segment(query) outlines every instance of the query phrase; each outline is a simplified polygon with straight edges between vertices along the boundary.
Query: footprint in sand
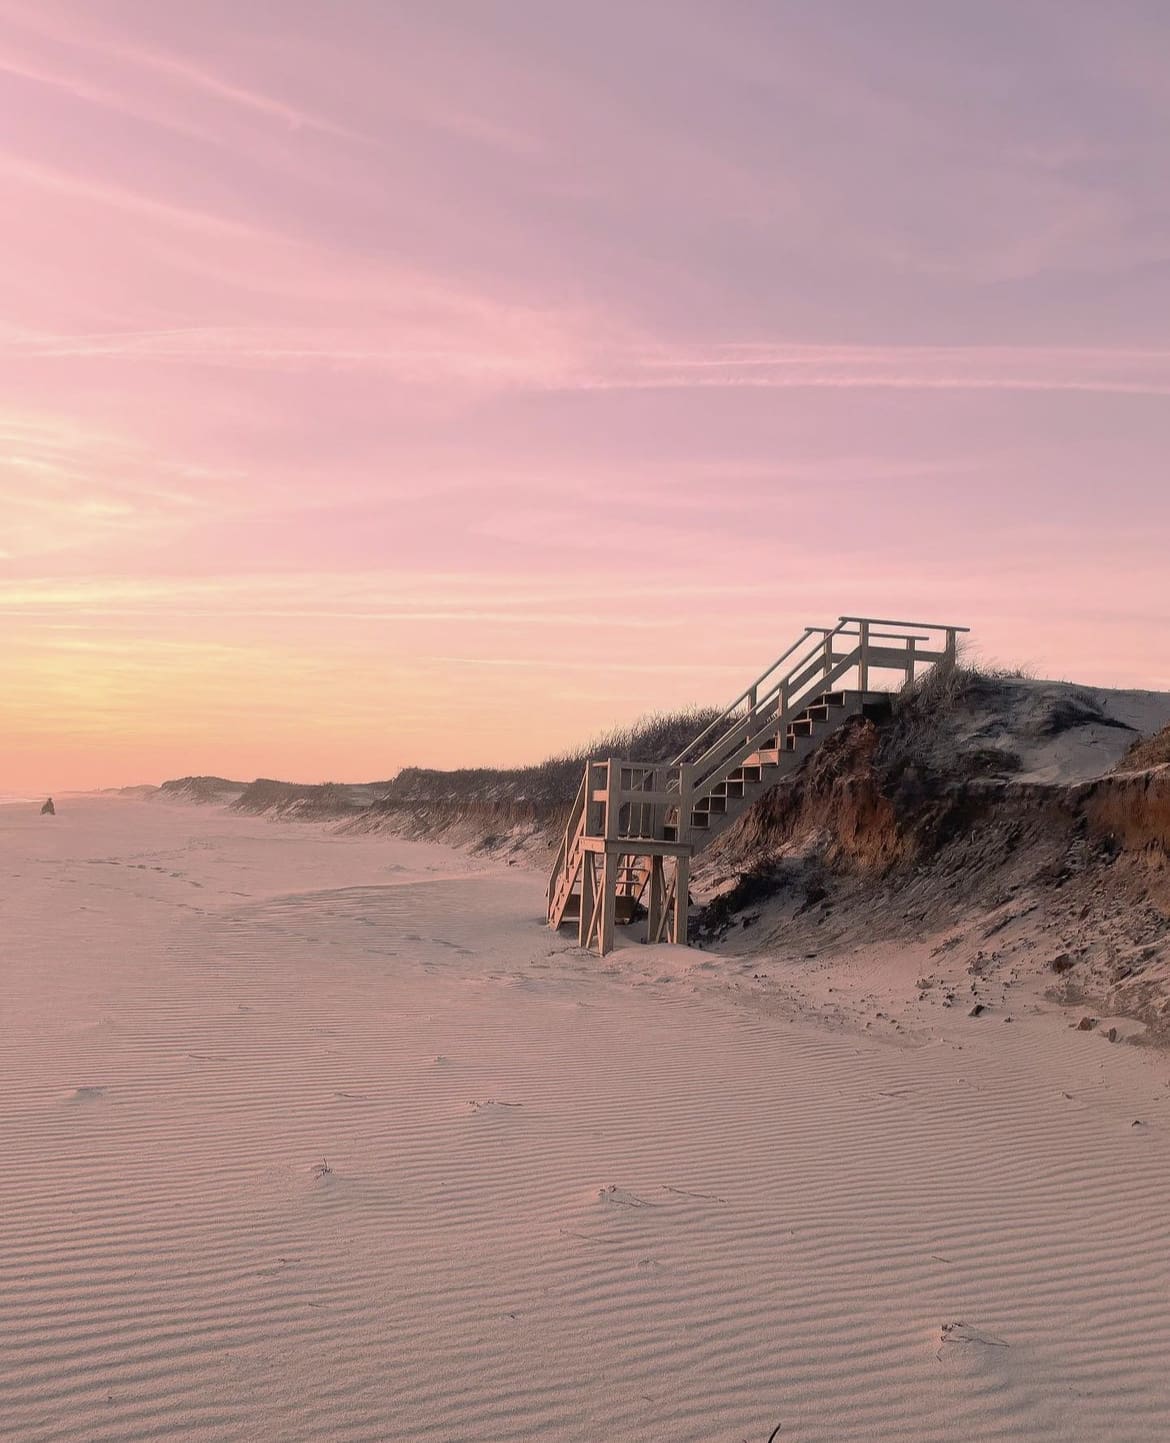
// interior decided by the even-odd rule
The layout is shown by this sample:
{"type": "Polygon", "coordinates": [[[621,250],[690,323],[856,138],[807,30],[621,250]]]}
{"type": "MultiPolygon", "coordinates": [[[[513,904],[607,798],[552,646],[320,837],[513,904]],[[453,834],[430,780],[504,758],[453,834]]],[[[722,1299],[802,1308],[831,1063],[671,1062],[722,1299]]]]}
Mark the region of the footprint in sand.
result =
{"type": "Polygon", "coordinates": [[[634,1209],[654,1207],[658,1205],[642,1198],[630,1190],[611,1184],[597,1190],[597,1198],[605,1204],[634,1209]]]}
{"type": "Polygon", "coordinates": [[[963,1345],[972,1345],[981,1352],[985,1349],[1010,1349],[1010,1343],[1002,1338],[976,1328],[962,1321],[942,1323],[938,1336],[938,1346],[936,1357],[941,1361],[945,1354],[963,1353],[963,1345]]]}
{"type": "Polygon", "coordinates": [[[106,1095],[106,1088],[102,1086],[83,1086],[77,1088],[70,1096],[69,1101],[81,1102],[92,1101],[100,1099],[106,1095]]]}

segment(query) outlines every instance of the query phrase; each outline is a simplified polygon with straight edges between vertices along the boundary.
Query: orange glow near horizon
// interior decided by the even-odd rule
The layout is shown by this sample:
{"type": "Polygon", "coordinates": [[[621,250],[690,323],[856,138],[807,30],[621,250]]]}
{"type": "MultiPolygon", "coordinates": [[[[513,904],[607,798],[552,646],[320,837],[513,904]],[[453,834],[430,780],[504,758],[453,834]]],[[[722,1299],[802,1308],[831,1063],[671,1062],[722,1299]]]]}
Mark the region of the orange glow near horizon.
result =
{"type": "Polygon", "coordinates": [[[124,785],[190,773],[371,781],[407,765],[511,764],[540,758],[652,709],[727,700],[803,626],[849,611],[964,622],[987,657],[1087,683],[1168,689],[1170,357],[1161,326],[1170,225],[1145,192],[1165,162],[1167,83],[1136,62],[1168,37],[1160,17],[1088,15],[1060,28],[1008,7],[982,25],[897,11],[875,29],[861,3],[824,14],[785,2],[729,23],[713,5],[548,11],[459,4],[439,14],[354,0],[344,24],[308,0],[184,7],[0,3],[0,188],[6,217],[0,272],[0,794],[124,785]]]}

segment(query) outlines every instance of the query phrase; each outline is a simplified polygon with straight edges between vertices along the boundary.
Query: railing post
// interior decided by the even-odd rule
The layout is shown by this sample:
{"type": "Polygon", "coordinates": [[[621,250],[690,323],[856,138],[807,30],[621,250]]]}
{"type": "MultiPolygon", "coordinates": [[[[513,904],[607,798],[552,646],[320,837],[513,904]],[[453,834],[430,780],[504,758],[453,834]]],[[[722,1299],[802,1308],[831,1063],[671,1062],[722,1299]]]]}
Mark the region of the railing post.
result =
{"type": "Polygon", "coordinates": [[[869,669],[868,662],[869,634],[870,624],[868,620],[860,620],[859,625],[859,690],[863,696],[868,690],[869,669]]]}
{"type": "Polygon", "coordinates": [[[605,819],[603,834],[606,840],[615,840],[619,835],[621,764],[619,759],[610,757],[605,765],[607,773],[605,819]]]}
{"type": "Polygon", "coordinates": [[[953,665],[957,656],[957,633],[955,628],[948,628],[946,634],[946,640],[944,660],[946,664],[953,665]]]}
{"type": "Polygon", "coordinates": [[[681,843],[685,840],[684,833],[690,831],[694,764],[682,764],[679,768],[679,790],[678,823],[676,831],[676,840],[681,843]]]}

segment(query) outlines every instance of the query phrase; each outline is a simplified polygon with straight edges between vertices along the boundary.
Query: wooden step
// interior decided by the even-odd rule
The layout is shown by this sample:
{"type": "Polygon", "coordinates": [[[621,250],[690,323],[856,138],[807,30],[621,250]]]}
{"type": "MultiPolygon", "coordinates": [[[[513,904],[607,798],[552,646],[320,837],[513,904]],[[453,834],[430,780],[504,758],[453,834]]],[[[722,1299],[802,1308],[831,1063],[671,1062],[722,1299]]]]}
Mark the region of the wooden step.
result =
{"type": "Polygon", "coordinates": [[[818,714],[818,709],[814,708],[791,721],[785,730],[791,731],[795,729],[802,733],[818,732],[822,733],[826,730],[835,730],[846,718],[828,714],[822,715],[818,714]]]}
{"type": "MultiPolygon", "coordinates": [[[[615,919],[619,925],[627,925],[635,920],[638,907],[637,898],[620,895],[616,896],[615,919]]],[[[576,893],[568,901],[562,916],[562,924],[570,921],[579,922],[581,901],[580,894],[576,893]]]]}

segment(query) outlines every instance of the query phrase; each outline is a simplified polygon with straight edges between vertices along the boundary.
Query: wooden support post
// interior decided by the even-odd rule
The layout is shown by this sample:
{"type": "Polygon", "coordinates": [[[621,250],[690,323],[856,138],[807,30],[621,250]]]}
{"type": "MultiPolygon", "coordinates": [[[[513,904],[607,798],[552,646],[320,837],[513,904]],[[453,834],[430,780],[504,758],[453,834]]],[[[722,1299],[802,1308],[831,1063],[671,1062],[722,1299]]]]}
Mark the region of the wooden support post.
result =
{"type": "Polygon", "coordinates": [[[689,876],[690,858],[683,853],[676,858],[675,869],[675,885],[673,903],[673,940],[676,945],[686,946],[688,942],[689,876]]]}
{"type": "Polygon", "coordinates": [[[672,923],[675,880],[673,870],[664,891],[662,912],[656,929],[650,940],[655,944],[661,943],[668,932],[668,923],[672,923]]]}
{"type": "Polygon", "coordinates": [[[656,854],[651,857],[649,883],[647,935],[648,942],[654,943],[661,934],[661,924],[665,903],[665,875],[662,855],[656,854]]]}
{"type": "Polygon", "coordinates": [[[581,889],[581,903],[578,934],[579,946],[586,948],[590,945],[592,928],[594,919],[595,893],[594,852],[585,851],[582,860],[581,889]]]}
{"type": "Polygon", "coordinates": [[[613,949],[616,914],[617,872],[619,858],[615,852],[607,849],[604,853],[601,886],[598,952],[600,956],[604,956],[613,949]]]}

